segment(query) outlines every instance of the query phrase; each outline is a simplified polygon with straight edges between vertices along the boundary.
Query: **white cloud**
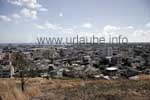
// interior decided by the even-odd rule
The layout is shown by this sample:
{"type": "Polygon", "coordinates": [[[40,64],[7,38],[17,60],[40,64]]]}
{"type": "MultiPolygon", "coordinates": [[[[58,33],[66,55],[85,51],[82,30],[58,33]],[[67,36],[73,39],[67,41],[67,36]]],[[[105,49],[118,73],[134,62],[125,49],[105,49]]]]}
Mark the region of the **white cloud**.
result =
{"type": "Polygon", "coordinates": [[[87,28],[92,28],[93,26],[91,23],[87,22],[88,23],[84,23],[82,26],[82,27],[87,28]]]}
{"type": "Polygon", "coordinates": [[[20,18],[22,16],[33,19],[36,19],[37,17],[37,13],[41,11],[44,11],[42,12],[47,11],[48,11],[48,9],[43,7],[42,4],[39,3],[38,0],[7,0],[8,2],[9,3],[14,5],[21,6],[21,8],[24,8],[20,10],[20,14],[17,14],[10,17],[13,17],[15,19],[20,18]]]}
{"type": "Polygon", "coordinates": [[[47,22],[43,24],[33,24],[34,27],[41,30],[50,31],[55,31],[62,32],[63,35],[70,35],[72,34],[73,36],[76,28],[75,26],[70,27],[69,25],[69,27],[67,26],[62,27],[62,26],[55,24],[49,23],[51,22],[47,22]],[[68,34],[68,33],[69,33],[70,34],[68,34]]]}
{"type": "Polygon", "coordinates": [[[108,32],[112,32],[118,30],[120,30],[120,27],[110,25],[106,25],[103,30],[105,34],[105,31],[107,33],[108,32]]]}
{"type": "Polygon", "coordinates": [[[17,14],[13,14],[12,16],[14,19],[18,19],[22,17],[21,16],[17,14]]]}
{"type": "Polygon", "coordinates": [[[128,26],[127,29],[133,29],[133,26],[128,26]]]}
{"type": "Polygon", "coordinates": [[[146,27],[149,27],[150,29],[150,23],[149,21],[146,25],[146,27]]]}
{"type": "Polygon", "coordinates": [[[10,20],[12,19],[4,15],[0,15],[0,20],[6,21],[10,22],[8,21],[12,21],[10,20]]]}
{"type": "Polygon", "coordinates": [[[39,11],[48,11],[48,9],[41,7],[43,8],[39,8],[39,11]]]}
{"type": "Polygon", "coordinates": [[[59,13],[59,16],[62,17],[63,17],[63,13],[59,13]]]}
{"type": "Polygon", "coordinates": [[[42,25],[37,24],[33,24],[33,26],[39,29],[44,30],[46,29],[46,27],[42,25]]]}
{"type": "Polygon", "coordinates": [[[74,27],[64,28],[62,29],[62,33],[70,35],[69,34],[74,34],[75,35],[75,28],[74,27]],[[70,33],[68,34],[68,33],[70,33]]]}
{"type": "Polygon", "coordinates": [[[41,11],[47,11],[49,10],[45,8],[37,1],[39,0],[8,0],[8,2],[15,5],[20,6],[26,7],[30,9],[34,9],[35,11],[35,9],[41,11]]]}
{"type": "Polygon", "coordinates": [[[39,1],[35,0],[8,0],[9,3],[20,6],[25,6],[31,8],[39,8],[43,6],[37,2],[39,1]]]}
{"type": "MultiPolygon", "coordinates": [[[[34,0],[32,0],[26,5],[30,8],[39,8],[43,6],[41,4],[30,2],[32,1],[34,0]]],[[[37,0],[35,0],[35,1],[36,1],[37,0]]]]}
{"type": "Polygon", "coordinates": [[[46,22],[46,23],[42,25],[38,24],[32,24],[37,28],[43,30],[53,30],[57,31],[58,30],[62,30],[63,29],[60,25],[56,25],[49,22],[46,22]]]}
{"type": "Polygon", "coordinates": [[[133,26],[128,26],[122,27],[118,26],[106,25],[103,30],[104,33],[108,33],[115,32],[121,30],[130,30],[134,28],[133,26]]]}
{"type": "Polygon", "coordinates": [[[22,15],[28,18],[36,19],[37,17],[37,11],[36,10],[32,10],[25,8],[24,8],[20,11],[21,15],[22,15]]]}
{"type": "Polygon", "coordinates": [[[22,4],[21,0],[8,0],[8,2],[15,5],[22,6],[22,4]]]}
{"type": "Polygon", "coordinates": [[[141,29],[138,30],[136,30],[132,33],[136,36],[144,36],[146,33],[147,32],[141,29]]]}
{"type": "Polygon", "coordinates": [[[150,30],[137,29],[135,30],[130,34],[128,36],[131,42],[150,42],[149,36],[150,32],[150,30]]]}
{"type": "Polygon", "coordinates": [[[61,30],[63,28],[61,26],[52,24],[48,22],[46,22],[45,25],[48,29],[57,30],[61,30]]]}

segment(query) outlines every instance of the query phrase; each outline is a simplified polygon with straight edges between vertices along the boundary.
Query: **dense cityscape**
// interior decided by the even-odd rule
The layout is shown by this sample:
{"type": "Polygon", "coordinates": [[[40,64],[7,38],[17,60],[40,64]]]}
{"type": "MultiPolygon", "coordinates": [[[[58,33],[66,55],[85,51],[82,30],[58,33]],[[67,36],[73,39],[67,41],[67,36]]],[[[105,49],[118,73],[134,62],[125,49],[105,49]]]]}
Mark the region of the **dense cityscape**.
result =
{"type": "Polygon", "coordinates": [[[132,43],[130,44],[100,44],[91,45],[89,44],[85,45],[79,44],[81,45],[50,46],[38,45],[26,45],[28,44],[20,45],[22,44],[16,45],[11,44],[5,45],[1,45],[0,54],[0,76],[1,78],[12,77],[20,77],[20,73],[22,72],[24,73],[24,77],[36,77],[55,78],[59,78],[68,77],[72,78],[91,79],[108,79],[106,80],[115,79],[129,79],[141,74],[150,74],[150,45],[147,43],[138,43],[132,43]]]}

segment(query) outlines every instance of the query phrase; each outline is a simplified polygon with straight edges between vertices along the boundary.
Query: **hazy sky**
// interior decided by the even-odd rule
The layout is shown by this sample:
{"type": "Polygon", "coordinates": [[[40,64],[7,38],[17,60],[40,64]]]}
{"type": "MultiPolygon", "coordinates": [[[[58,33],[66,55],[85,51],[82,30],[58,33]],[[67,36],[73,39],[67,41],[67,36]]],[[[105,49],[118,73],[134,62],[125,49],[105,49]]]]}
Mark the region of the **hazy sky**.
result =
{"type": "Polygon", "coordinates": [[[39,36],[72,36],[77,34],[85,36],[89,36],[94,34],[95,36],[99,36],[103,35],[106,36],[110,34],[115,36],[120,34],[124,36],[128,37],[130,42],[150,42],[150,0],[0,0],[0,43],[28,42],[32,42],[36,40],[34,39],[39,36]]]}

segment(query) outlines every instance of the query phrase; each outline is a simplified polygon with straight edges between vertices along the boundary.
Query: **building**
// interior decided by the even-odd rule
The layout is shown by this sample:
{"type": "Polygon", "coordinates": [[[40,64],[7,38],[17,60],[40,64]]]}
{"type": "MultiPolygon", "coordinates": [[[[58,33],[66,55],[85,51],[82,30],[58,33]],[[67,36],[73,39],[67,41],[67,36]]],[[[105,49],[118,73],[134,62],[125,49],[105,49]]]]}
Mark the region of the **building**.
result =
{"type": "Polygon", "coordinates": [[[106,70],[106,74],[110,76],[116,76],[117,74],[118,68],[116,67],[107,67],[106,70]]]}
{"type": "Polygon", "coordinates": [[[7,65],[5,66],[0,66],[0,78],[9,78],[13,77],[15,73],[14,72],[14,67],[11,65],[7,65]]]}
{"type": "Polygon", "coordinates": [[[112,56],[113,55],[113,51],[112,47],[103,47],[105,48],[100,48],[100,49],[99,53],[101,57],[112,56]]]}

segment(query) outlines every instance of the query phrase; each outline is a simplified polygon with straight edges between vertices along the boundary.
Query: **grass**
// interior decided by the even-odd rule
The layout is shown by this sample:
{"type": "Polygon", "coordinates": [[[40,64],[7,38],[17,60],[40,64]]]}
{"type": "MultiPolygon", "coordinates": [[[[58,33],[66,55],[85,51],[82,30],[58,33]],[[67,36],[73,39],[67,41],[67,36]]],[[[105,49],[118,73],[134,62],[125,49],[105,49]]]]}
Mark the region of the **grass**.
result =
{"type": "Polygon", "coordinates": [[[0,100],[150,100],[150,80],[146,78],[143,78],[144,76],[139,80],[91,80],[71,79],[67,80],[63,79],[56,79],[48,80],[41,78],[33,78],[29,79],[26,85],[26,87],[25,92],[21,92],[21,91],[19,87],[20,82],[19,80],[11,79],[0,79],[0,100]]]}
{"type": "Polygon", "coordinates": [[[39,88],[37,88],[39,87],[35,85],[33,86],[27,84],[26,87],[26,88],[24,92],[21,91],[20,81],[17,79],[18,80],[14,79],[10,79],[4,78],[6,79],[0,79],[0,100],[28,100],[32,97],[38,95],[40,92],[39,88]]]}
{"type": "Polygon", "coordinates": [[[59,80],[55,79],[57,80],[51,80],[45,83],[41,84],[42,95],[41,96],[40,95],[38,100],[44,99],[49,100],[150,100],[150,96],[149,98],[150,92],[150,80],[120,80],[116,81],[100,80],[85,80],[87,81],[79,80],[59,80]]]}
{"type": "Polygon", "coordinates": [[[1,79],[0,82],[0,100],[25,100],[29,99],[27,98],[26,97],[20,90],[16,88],[16,85],[14,81],[10,79],[1,79]]]}

